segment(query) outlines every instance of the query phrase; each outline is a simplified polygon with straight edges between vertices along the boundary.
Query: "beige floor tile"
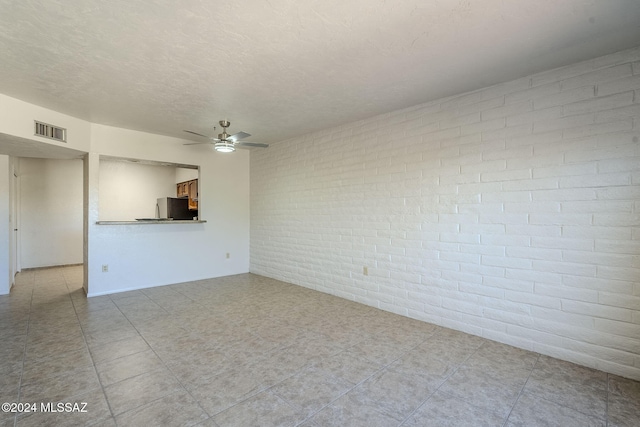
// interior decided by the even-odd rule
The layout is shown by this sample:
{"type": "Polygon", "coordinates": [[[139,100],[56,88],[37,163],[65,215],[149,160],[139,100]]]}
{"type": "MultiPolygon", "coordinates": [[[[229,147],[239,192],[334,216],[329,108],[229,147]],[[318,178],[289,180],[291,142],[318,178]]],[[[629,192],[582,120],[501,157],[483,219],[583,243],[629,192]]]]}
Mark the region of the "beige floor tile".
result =
{"type": "Polygon", "coordinates": [[[348,393],[332,403],[313,416],[310,420],[302,425],[306,427],[344,426],[355,427],[385,427],[398,426],[400,421],[380,409],[375,401],[368,401],[361,398],[353,393],[348,393]]]}
{"type": "Polygon", "coordinates": [[[210,415],[214,415],[262,391],[266,388],[261,382],[250,370],[243,367],[232,366],[231,368],[217,375],[211,377],[208,383],[191,391],[192,396],[196,399],[204,410],[210,415]]]}
{"type": "Polygon", "coordinates": [[[610,427],[624,426],[636,426],[640,425],[640,382],[634,381],[613,375],[609,375],[609,382],[608,415],[609,422],[610,427]]]}
{"type": "Polygon", "coordinates": [[[607,396],[607,374],[603,372],[562,361],[545,356],[541,356],[538,362],[533,370],[524,390],[541,398],[573,409],[584,414],[606,420],[607,396]]]}
{"type": "Polygon", "coordinates": [[[139,375],[108,386],[104,388],[109,404],[114,415],[118,415],[151,402],[170,394],[183,390],[183,388],[173,374],[169,370],[163,369],[139,375]]]}
{"type": "Polygon", "coordinates": [[[296,411],[280,398],[266,391],[250,398],[212,417],[216,424],[221,427],[232,426],[251,426],[270,427],[268,426],[281,427],[294,426],[303,419],[296,411]]]}
{"type": "Polygon", "coordinates": [[[320,359],[313,364],[317,367],[349,382],[354,385],[359,383],[365,380],[382,368],[380,364],[361,358],[357,353],[349,349],[337,353],[337,354],[320,359]]]}
{"type": "Polygon", "coordinates": [[[411,376],[416,376],[422,378],[426,381],[442,383],[459,368],[459,364],[455,363],[455,359],[435,357],[427,353],[420,349],[413,349],[403,355],[389,366],[389,368],[400,373],[411,376]]]}
{"type": "Polygon", "coordinates": [[[403,427],[499,427],[503,426],[505,420],[504,416],[481,407],[477,407],[472,405],[467,402],[441,392],[436,392],[414,413],[413,413],[403,425],[403,427]]]}
{"type": "Polygon", "coordinates": [[[508,427],[537,426],[596,427],[605,427],[606,423],[604,420],[586,415],[571,408],[559,405],[551,401],[539,398],[529,393],[523,393],[518,400],[508,419],[508,427]]]}
{"type": "Polygon", "coordinates": [[[21,401],[37,402],[63,401],[73,396],[91,391],[100,388],[100,384],[94,367],[90,366],[74,371],[73,377],[64,373],[60,375],[37,379],[29,383],[23,383],[21,387],[20,394],[21,401]]]}
{"type": "Polygon", "coordinates": [[[116,416],[116,421],[119,427],[160,426],[181,426],[185,427],[194,426],[209,418],[205,412],[189,394],[183,391],[180,391],[161,398],[145,405],[116,416]]]}
{"type": "Polygon", "coordinates": [[[450,377],[443,383],[439,390],[474,405],[502,415],[507,416],[526,382],[530,371],[526,370],[512,370],[505,374],[501,371],[492,371],[474,367],[462,366],[450,377]]]}
{"type": "Polygon", "coordinates": [[[160,369],[164,366],[161,360],[157,357],[153,351],[149,349],[144,351],[121,357],[121,358],[105,360],[95,364],[101,382],[104,387],[135,376],[160,369]]]}
{"type": "Polygon", "coordinates": [[[132,335],[132,336],[119,340],[97,345],[91,346],[90,347],[91,354],[95,363],[115,359],[148,350],[150,349],[148,345],[144,339],[138,335],[132,335]]]}
{"type": "MultiPolygon", "coordinates": [[[[92,426],[97,423],[108,422],[111,418],[111,413],[108,406],[102,389],[96,389],[89,392],[78,395],[66,399],[61,403],[67,403],[71,404],[71,412],[44,412],[40,411],[36,413],[26,415],[17,419],[17,426],[54,426],[58,427],[75,426],[92,426]],[[81,412],[77,410],[83,410],[87,412],[81,412]]],[[[54,405],[58,403],[54,401],[54,405]]]]}
{"type": "Polygon", "coordinates": [[[427,382],[422,378],[402,374],[389,369],[384,369],[371,377],[351,391],[349,395],[368,406],[374,406],[381,412],[399,421],[403,420],[415,410],[437,389],[439,382],[427,382]]]}
{"type": "Polygon", "coordinates": [[[297,373],[271,388],[270,391],[282,398],[306,418],[329,404],[352,388],[353,384],[328,372],[316,367],[309,367],[297,373]]]}
{"type": "Polygon", "coordinates": [[[93,367],[93,362],[87,348],[84,349],[61,353],[52,352],[46,357],[35,359],[26,359],[23,368],[22,382],[26,384],[36,381],[39,379],[60,375],[73,375],[87,368],[93,367]]]}
{"type": "MultiPolygon", "coordinates": [[[[242,274],[87,299],[82,288],[82,266],[21,272],[10,295],[0,297],[0,400],[7,401],[89,401],[92,411],[89,418],[51,414],[21,415],[16,425],[83,425],[110,426],[123,425],[291,425],[306,427],[344,426],[497,425],[575,425],[640,426],[640,383],[449,329],[414,320],[301,287],[252,274],[242,274]]],[[[14,425],[14,414],[0,413],[0,426],[14,425]]]]}

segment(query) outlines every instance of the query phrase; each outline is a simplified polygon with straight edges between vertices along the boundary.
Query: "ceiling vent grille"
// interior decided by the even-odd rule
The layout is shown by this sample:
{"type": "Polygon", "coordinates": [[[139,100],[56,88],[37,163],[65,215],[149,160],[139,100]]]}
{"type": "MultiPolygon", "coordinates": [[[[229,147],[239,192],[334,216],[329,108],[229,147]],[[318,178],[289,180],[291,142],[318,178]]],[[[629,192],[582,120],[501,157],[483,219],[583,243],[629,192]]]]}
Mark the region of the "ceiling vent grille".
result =
{"type": "Polygon", "coordinates": [[[52,139],[63,142],[66,142],[66,129],[55,126],[37,121],[34,121],[35,127],[35,135],[52,139]]]}

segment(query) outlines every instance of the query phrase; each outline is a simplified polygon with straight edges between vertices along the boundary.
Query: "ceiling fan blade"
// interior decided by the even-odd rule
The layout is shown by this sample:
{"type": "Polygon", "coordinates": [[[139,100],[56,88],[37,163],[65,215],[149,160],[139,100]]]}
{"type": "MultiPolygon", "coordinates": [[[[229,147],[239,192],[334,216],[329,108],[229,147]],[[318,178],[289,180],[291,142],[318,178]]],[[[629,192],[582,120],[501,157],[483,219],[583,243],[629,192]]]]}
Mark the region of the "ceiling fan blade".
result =
{"type": "Polygon", "coordinates": [[[246,142],[237,142],[239,143],[235,143],[234,146],[242,148],[243,147],[254,147],[265,148],[269,147],[269,144],[260,143],[246,142]]]}
{"type": "Polygon", "coordinates": [[[248,137],[252,135],[242,131],[227,137],[228,142],[229,141],[235,142],[241,139],[247,138],[248,137]]]}
{"type": "Polygon", "coordinates": [[[184,130],[184,132],[190,133],[196,135],[207,138],[211,138],[210,137],[193,131],[188,130],[184,130]]]}
{"type": "Polygon", "coordinates": [[[182,145],[198,145],[207,144],[211,144],[215,143],[211,141],[208,141],[204,142],[200,142],[186,143],[182,145]]]}

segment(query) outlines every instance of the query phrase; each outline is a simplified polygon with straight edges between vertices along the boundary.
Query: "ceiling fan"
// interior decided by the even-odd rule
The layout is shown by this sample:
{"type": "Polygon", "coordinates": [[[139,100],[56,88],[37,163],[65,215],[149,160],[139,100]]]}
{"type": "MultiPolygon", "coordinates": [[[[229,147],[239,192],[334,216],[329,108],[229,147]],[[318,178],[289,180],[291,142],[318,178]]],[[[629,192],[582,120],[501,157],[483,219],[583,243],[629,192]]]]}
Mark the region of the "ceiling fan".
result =
{"type": "Polygon", "coordinates": [[[215,150],[221,152],[233,152],[237,148],[255,147],[266,148],[270,145],[269,144],[248,142],[240,142],[238,141],[252,135],[242,131],[232,135],[227,134],[227,129],[230,125],[229,120],[220,120],[219,125],[223,128],[223,132],[216,138],[212,137],[188,130],[183,130],[186,132],[207,138],[211,141],[204,142],[188,143],[182,145],[214,144],[215,150]]]}

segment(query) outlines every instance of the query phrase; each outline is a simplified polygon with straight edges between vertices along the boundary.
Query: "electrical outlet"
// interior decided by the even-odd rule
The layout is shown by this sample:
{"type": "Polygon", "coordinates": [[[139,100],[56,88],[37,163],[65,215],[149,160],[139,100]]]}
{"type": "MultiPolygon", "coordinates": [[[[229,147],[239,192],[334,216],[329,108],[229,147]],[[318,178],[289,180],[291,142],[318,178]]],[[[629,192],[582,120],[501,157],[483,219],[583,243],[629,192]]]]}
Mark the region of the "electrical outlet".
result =
{"type": "Polygon", "coordinates": [[[368,276],[368,268],[367,266],[363,266],[363,275],[368,276]]]}
{"type": "Polygon", "coordinates": [[[106,264],[102,265],[102,272],[108,272],[108,266],[109,265],[106,264]]]}

